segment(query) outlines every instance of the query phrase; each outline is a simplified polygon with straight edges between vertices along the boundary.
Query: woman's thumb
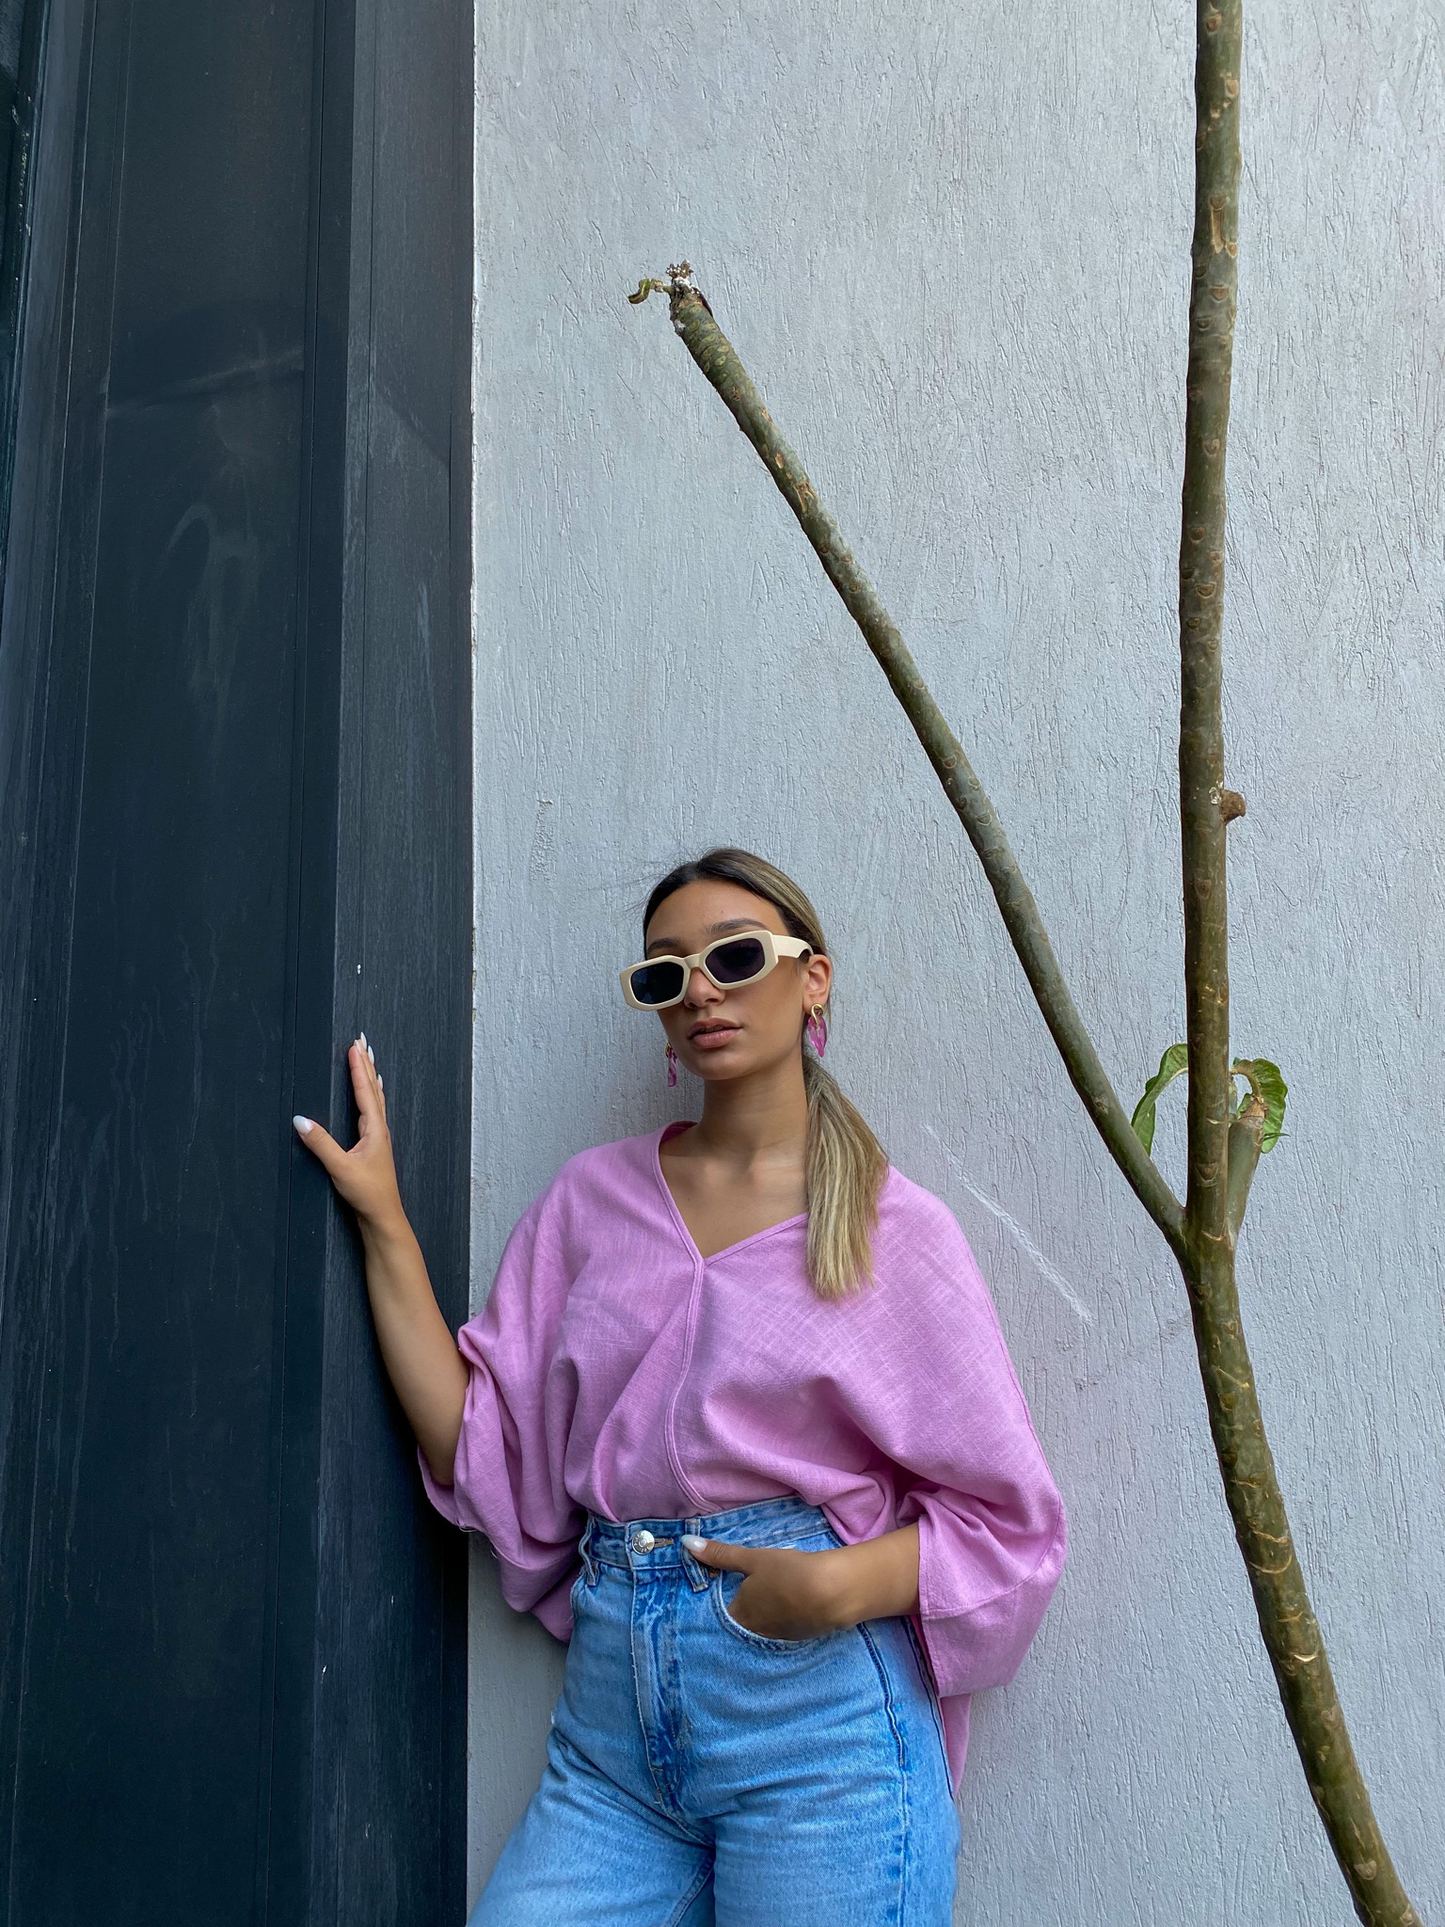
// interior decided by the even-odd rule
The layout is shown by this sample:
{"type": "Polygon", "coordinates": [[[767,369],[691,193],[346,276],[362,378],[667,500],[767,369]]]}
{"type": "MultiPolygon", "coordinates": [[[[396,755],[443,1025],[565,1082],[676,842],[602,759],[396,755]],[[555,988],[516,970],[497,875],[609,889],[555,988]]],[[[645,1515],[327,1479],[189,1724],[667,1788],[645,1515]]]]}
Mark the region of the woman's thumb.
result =
{"type": "Polygon", "coordinates": [[[750,1570],[752,1548],[728,1542],[718,1541],[691,1534],[683,1534],[681,1540],[682,1545],[701,1563],[725,1570],[750,1570]]]}
{"type": "Polygon", "coordinates": [[[292,1117],[293,1126],[309,1150],[313,1152],[329,1174],[332,1168],[332,1158],[344,1155],[341,1148],[325,1129],[317,1123],[303,1115],[298,1114],[292,1117]]]}

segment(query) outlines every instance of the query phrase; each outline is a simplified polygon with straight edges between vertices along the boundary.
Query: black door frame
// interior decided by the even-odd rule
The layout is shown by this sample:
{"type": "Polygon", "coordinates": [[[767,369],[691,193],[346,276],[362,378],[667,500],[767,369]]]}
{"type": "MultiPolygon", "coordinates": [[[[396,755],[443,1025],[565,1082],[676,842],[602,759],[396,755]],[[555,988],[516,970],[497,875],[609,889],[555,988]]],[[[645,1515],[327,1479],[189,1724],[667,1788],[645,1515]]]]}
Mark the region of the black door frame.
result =
{"type": "MultiPolygon", "coordinates": [[[[289,0],[312,118],[296,162],[307,232],[297,347],[257,370],[211,368],[183,316],[175,385],[143,370],[118,400],[115,292],[136,223],[124,217],[124,158],[138,127],[183,105],[132,66],[134,39],[181,0],[49,0],[31,192],[0,654],[0,1653],[0,1927],[70,1927],[75,1884],[89,1889],[84,1917],[171,1927],[134,1887],[137,1869],[178,1847],[161,1832],[137,1843],[134,1867],[86,1866],[86,1828],[26,1797],[63,1670],[34,1656],[105,1644],[107,1607],[69,1594],[45,1548],[64,1544],[67,1467],[78,1480],[87,1420],[70,1208],[88,1120],[67,1113],[68,1044],[89,965],[72,952],[78,851],[105,835],[84,779],[106,720],[91,709],[114,589],[95,575],[107,514],[107,441],[120,407],[168,407],[188,381],[299,385],[291,700],[287,888],[267,910],[288,962],[278,996],[259,1015],[273,1072],[246,1095],[274,1129],[278,1210],[271,1273],[254,1286],[269,1353],[267,1464],[236,1469],[268,1506],[254,1732],[216,1734],[216,1746],[254,1749],[257,1815],[249,1895],[195,1893],[175,1922],[248,1920],[275,1927],[461,1922],[465,1900],[466,1568],[464,1542],[426,1506],[410,1437],[375,1350],[354,1223],[288,1125],[295,1109],[352,1129],[344,1044],[364,1027],[398,1096],[393,1115],[403,1196],[448,1318],[468,1315],[472,959],[471,339],[473,30],[469,0],[289,0]],[[80,1873],[38,1902],[46,1855],[64,1854],[80,1873]]],[[[87,1740],[47,1778],[166,1774],[169,1761],[130,1757],[121,1716],[92,1694],[87,1740]]],[[[120,1092],[132,1136],[112,1157],[112,1199],[127,1197],[147,1152],[145,1098],[120,1092]]],[[[113,1347],[130,1343],[120,1304],[146,1288],[118,1259],[113,1347]]],[[[245,212],[245,173],[238,165],[219,219],[245,212]]],[[[228,0],[183,0],[193,19],[220,18],[228,0]]],[[[111,568],[155,569],[141,543],[111,568]]],[[[181,121],[164,138],[184,156],[181,121]]],[[[119,938],[113,968],[134,968],[119,938]]],[[[205,1813],[194,1786],[182,1810],[205,1813]]]]}

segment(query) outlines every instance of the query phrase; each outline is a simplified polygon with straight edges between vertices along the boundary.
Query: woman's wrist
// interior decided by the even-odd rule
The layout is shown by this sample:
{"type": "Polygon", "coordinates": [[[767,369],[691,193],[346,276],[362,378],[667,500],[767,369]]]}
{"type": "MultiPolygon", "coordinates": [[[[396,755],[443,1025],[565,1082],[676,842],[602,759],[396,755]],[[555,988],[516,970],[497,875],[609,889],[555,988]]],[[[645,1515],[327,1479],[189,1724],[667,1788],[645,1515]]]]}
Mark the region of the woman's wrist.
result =
{"type": "Polygon", "coordinates": [[[392,1214],[359,1220],[367,1285],[374,1307],[378,1312],[383,1303],[404,1307],[412,1314],[435,1302],[423,1253],[413,1230],[404,1213],[399,1208],[392,1214]]]}
{"type": "Polygon", "coordinates": [[[854,1544],[824,1552],[818,1556],[829,1563],[829,1608],[840,1630],[869,1619],[911,1614],[918,1611],[919,1535],[916,1521],[907,1526],[854,1544]]]}
{"type": "Polygon", "coordinates": [[[399,1199],[395,1206],[385,1212],[364,1217],[358,1214],[358,1224],[363,1242],[369,1248],[383,1249],[415,1241],[415,1235],[399,1199]]]}

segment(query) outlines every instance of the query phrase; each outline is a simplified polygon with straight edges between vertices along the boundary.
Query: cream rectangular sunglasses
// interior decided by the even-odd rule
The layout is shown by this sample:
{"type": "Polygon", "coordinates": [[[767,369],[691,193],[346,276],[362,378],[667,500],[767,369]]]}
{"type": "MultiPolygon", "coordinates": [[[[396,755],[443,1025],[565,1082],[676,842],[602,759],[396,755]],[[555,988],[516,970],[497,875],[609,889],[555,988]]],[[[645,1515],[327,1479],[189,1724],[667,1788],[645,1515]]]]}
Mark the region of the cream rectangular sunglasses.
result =
{"type": "Polygon", "coordinates": [[[700,967],[714,985],[724,990],[756,981],[769,974],[782,956],[797,957],[812,953],[812,946],[802,939],[775,935],[764,928],[753,932],[721,937],[699,952],[686,957],[661,955],[630,966],[619,973],[625,998],[630,1007],[643,1010],[662,1010],[683,1001],[693,967],[700,967]]]}

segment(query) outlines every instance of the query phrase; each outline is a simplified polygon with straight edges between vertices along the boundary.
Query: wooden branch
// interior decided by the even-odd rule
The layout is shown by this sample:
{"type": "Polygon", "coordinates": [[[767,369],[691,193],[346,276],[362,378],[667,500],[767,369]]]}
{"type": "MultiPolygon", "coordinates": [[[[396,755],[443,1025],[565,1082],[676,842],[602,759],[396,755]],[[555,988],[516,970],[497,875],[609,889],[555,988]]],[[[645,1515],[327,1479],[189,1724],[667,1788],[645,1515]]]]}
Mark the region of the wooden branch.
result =
{"type": "Polygon", "coordinates": [[[1266,1106],[1261,1098],[1251,1095],[1230,1125],[1227,1138],[1227,1220],[1230,1249],[1235,1247],[1244,1216],[1249,1191],[1260,1156],[1266,1106]]]}
{"type": "Polygon", "coordinates": [[[1322,1634],[1298,1560],[1266,1432],[1243,1327],[1233,1255],[1228,1249],[1201,1260],[1193,1254],[1183,1262],[1210,1427],[1226,1498],[1251,1589],[1261,1634],[1306,1781],[1360,1921],[1367,1927],[1424,1927],[1402,1884],[1381,1833],[1347,1727],[1322,1634]]]}
{"type": "Polygon", "coordinates": [[[1186,1228],[1205,1250],[1224,1250],[1228,1243],[1229,1052],[1225,808],[1221,643],[1224,592],[1225,470],[1236,298],[1240,156],[1238,97],[1242,27],[1241,0],[1198,0],[1196,76],[1196,174],[1179,574],[1181,689],[1179,764],[1183,869],[1186,1035],[1189,1057],[1186,1228]]]}
{"type": "Polygon", "coordinates": [[[696,363],[727,405],[797,518],[822,565],[891,684],[977,854],[1033,993],[1074,1085],[1115,1162],[1172,1249],[1181,1250],[1181,1205],[1141,1144],[1106,1073],[1069,992],[1038,911],[993,806],[921,676],[899,632],[820,501],[797,456],[779,434],[752,381],[692,280],[688,263],[680,263],[662,277],[645,279],[630,300],[643,300],[654,288],[668,291],[672,323],[696,363]]]}
{"type": "Polygon", "coordinates": [[[1237,280],[1242,0],[1197,0],[1195,221],[1193,237],[1179,576],[1181,675],[1180,779],[1188,1062],[1188,1172],[1181,1265],[1189,1292],[1207,1410],[1225,1492],[1282,1703],[1312,1794],[1360,1920],[1368,1927],[1421,1927],[1385,1846],[1347,1730],[1323,1639],[1298,1562],[1259,1403],[1241,1317],[1233,1250],[1260,1149],[1266,1107],[1257,1086],[1232,1124],[1228,1015],[1226,825],[1244,812],[1244,800],[1224,786],[1221,637],[1224,594],[1225,470],[1237,280]]]}

